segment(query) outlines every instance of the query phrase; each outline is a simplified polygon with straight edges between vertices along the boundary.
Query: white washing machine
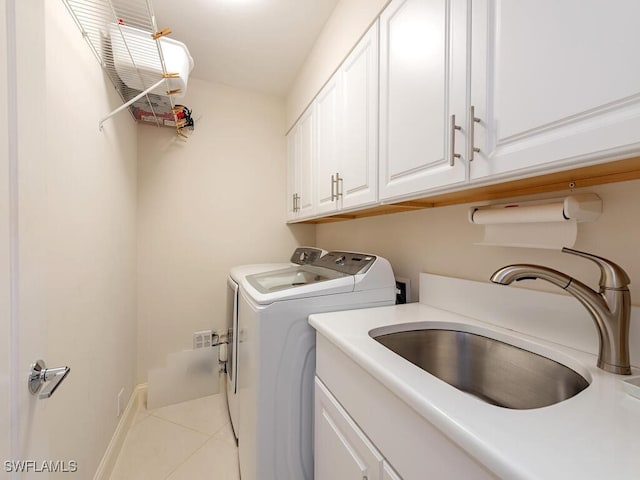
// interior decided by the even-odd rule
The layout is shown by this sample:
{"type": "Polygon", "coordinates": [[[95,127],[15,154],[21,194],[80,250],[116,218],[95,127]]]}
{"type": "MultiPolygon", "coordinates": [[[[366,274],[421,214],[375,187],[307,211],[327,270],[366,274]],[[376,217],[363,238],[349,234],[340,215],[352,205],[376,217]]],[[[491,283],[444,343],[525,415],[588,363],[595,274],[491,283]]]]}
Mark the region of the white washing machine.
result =
{"type": "Polygon", "coordinates": [[[311,247],[299,247],[294,250],[289,263],[278,263],[256,264],[237,266],[232,268],[227,279],[227,328],[228,332],[227,365],[227,395],[229,414],[234,434],[238,440],[238,427],[239,423],[238,414],[237,378],[237,339],[233,332],[237,332],[238,322],[238,304],[240,285],[246,276],[254,274],[282,269],[297,265],[302,265],[313,262],[327,252],[324,250],[311,247]]]}
{"type": "Polygon", "coordinates": [[[309,264],[248,275],[240,281],[240,291],[238,309],[238,360],[237,381],[239,400],[239,451],[241,480],[313,480],[313,381],[315,370],[315,333],[306,320],[309,314],[315,313],[390,305],[395,303],[395,279],[388,260],[374,255],[345,252],[330,252],[309,264]]]}

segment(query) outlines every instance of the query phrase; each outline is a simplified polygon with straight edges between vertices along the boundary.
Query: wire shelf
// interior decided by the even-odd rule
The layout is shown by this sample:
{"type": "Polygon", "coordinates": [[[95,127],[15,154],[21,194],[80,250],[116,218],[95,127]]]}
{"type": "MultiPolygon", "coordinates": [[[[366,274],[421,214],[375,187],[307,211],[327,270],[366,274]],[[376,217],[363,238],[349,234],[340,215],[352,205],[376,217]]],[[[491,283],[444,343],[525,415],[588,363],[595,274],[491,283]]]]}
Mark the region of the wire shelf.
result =
{"type": "MultiPolygon", "coordinates": [[[[100,121],[100,129],[103,122],[127,107],[134,119],[139,122],[152,123],[158,126],[168,126],[176,128],[179,135],[186,136],[181,132],[185,122],[176,115],[182,110],[180,106],[176,107],[174,96],[182,94],[180,78],[180,72],[167,72],[163,49],[179,43],[164,37],[171,32],[167,29],[158,31],[152,5],[150,0],[63,0],[91,50],[125,103],[100,121]]],[[[184,76],[188,76],[189,68],[184,76]]]]}

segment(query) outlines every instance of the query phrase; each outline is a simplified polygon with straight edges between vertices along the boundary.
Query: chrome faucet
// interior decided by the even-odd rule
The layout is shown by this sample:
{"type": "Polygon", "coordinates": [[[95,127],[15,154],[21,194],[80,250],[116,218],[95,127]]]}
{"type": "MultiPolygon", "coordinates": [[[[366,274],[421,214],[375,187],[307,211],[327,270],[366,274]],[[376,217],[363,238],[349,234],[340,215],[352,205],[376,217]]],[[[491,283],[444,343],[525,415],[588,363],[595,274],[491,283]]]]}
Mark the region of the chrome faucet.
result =
{"type": "Polygon", "coordinates": [[[491,277],[491,281],[497,284],[508,285],[514,281],[542,279],[562,288],[572,295],[588,310],[596,325],[600,342],[597,366],[607,372],[626,375],[631,374],[629,355],[630,296],[628,287],[630,280],[625,271],[615,263],[600,257],[564,247],[561,252],[577,255],[591,260],[599,266],[601,273],[598,293],[579,281],[561,272],[543,266],[522,264],[505,266],[494,273],[491,277]]]}

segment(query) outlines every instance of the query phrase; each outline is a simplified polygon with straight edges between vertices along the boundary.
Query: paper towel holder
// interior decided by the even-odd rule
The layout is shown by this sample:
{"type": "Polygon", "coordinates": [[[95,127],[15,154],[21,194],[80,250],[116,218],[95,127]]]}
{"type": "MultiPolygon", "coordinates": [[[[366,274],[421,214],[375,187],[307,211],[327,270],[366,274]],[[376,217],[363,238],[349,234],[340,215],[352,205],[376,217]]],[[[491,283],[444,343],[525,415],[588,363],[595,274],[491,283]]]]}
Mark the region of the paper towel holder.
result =
{"type": "Polygon", "coordinates": [[[601,215],[603,207],[602,199],[596,193],[586,193],[551,199],[522,202],[514,202],[506,204],[471,207],[468,211],[468,219],[470,223],[479,224],[526,223],[566,221],[573,220],[578,223],[595,221],[601,215]]]}

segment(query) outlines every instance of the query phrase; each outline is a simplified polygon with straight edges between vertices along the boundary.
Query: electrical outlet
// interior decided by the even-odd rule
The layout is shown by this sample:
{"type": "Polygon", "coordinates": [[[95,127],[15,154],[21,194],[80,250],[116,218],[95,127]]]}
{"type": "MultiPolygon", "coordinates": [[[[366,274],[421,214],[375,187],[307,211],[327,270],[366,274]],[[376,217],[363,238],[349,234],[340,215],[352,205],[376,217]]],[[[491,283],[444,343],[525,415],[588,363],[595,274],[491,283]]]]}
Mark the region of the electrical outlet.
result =
{"type": "Polygon", "coordinates": [[[193,350],[202,348],[211,347],[213,343],[213,335],[214,335],[212,330],[208,330],[204,331],[193,332],[193,350]]]}
{"type": "Polygon", "coordinates": [[[117,417],[119,418],[121,415],[123,410],[124,392],[124,386],[120,391],[117,396],[117,417]]]}
{"type": "Polygon", "coordinates": [[[401,304],[410,303],[411,299],[410,298],[410,280],[405,278],[397,277],[396,280],[396,304],[401,304]]]}

